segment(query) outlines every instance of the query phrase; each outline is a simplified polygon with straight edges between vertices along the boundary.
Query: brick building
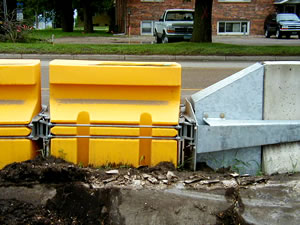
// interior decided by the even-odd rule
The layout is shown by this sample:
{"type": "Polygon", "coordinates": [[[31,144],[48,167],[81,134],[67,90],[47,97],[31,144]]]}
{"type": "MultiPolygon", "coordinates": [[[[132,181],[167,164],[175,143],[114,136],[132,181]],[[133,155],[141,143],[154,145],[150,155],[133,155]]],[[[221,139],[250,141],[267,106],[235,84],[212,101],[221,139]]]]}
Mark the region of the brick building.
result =
{"type": "Polygon", "coordinates": [[[214,0],[213,4],[213,8],[212,25],[213,34],[224,35],[236,35],[240,34],[255,35],[260,35],[264,33],[264,21],[267,16],[271,13],[275,12],[275,7],[272,0],[214,0]]]}
{"type": "MultiPolygon", "coordinates": [[[[213,0],[212,21],[212,25],[213,35],[260,35],[264,34],[264,21],[267,15],[274,12],[290,12],[300,14],[300,0],[213,0]]],[[[134,35],[152,35],[153,31],[154,21],[158,21],[165,9],[178,8],[194,8],[195,0],[116,0],[116,21],[118,32],[134,35]]]]}
{"type": "Polygon", "coordinates": [[[153,34],[154,21],[158,21],[161,16],[166,9],[175,8],[194,8],[194,0],[116,0],[116,23],[118,27],[118,31],[122,33],[137,35],[142,35],[153,34]]]}

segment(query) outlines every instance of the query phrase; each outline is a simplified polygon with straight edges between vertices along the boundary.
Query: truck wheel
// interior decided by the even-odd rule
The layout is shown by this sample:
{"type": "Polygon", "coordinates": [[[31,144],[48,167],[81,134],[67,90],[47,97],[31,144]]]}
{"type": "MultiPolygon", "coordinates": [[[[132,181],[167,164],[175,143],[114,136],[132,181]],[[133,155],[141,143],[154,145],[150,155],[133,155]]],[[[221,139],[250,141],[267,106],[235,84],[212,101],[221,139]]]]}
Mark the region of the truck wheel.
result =
{"type": "Polygon", "coordinates": [[[276,32],[276,38],[281,39],[282,38],[282,34],[278,29],[276,32]]]}
{"type": "Polygon", "coordinates": [[[156,43],[162,43],[162,39],[160,38],[159,37],[156,31],[155,34],[156,43]]]}
{"type": "Polygon", "coordinates": [[[164,34],[163,33],[162,39],[162,43],[164,43],[164,44],[169,42],[168,37],[164,34]]]}

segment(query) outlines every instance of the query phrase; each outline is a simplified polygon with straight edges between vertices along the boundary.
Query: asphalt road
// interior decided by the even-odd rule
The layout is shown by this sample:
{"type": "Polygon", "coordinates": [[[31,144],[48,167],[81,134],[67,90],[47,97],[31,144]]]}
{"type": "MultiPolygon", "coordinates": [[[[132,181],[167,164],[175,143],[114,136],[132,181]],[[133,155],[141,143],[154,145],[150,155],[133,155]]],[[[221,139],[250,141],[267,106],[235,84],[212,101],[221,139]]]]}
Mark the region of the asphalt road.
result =
{"type": "MultiPolygon", "coordinates": [[[[253,64],[253,62],[179,62],[182,67],[182,78],[181,101],[186,97],[211,85],[253,64]]],[[[48,84],[49,76],[49,61],[41,60],[42,84],[42,103],[48,106],[49,100],[49,82],[48,84]]]]}

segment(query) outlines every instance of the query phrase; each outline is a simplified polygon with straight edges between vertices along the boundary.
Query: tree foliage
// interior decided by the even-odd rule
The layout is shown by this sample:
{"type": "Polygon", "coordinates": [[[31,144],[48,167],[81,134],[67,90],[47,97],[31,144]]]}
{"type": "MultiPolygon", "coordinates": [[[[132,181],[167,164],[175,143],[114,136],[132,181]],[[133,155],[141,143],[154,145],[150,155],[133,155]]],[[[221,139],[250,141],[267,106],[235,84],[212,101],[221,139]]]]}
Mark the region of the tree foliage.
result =
{"type": "Polygon", "coordinates": [[[7,14],[6,12],[4,17],[4,11],[3,4],[4,3],[0,2],[0,42],[27,42],[29,38],[28,39],[28,34],[32,29],[32,27],[27,25],[24,21],[18,21],[17,18],[16,14],[17,10],[16,9],[12,4],[8,5],[7,3],[7,14]]]}
{"type": "Polygon", "coordinates": [[[73,17],[74,10],[77,9],[79,15],[82,21],[84,21],[84,30],[87,34],[93,32],[93,16],[98,13],[107,12],[111,12],[113,5],[113,0],[22,0],[24,3],[24,17],[33,24],[33,23],[37,23],[37,15],[41,14],[52,19],[55,27],[62,27],[63,31],[69,32],[73,31],[74,20],[73,17]]]}
{"type": "Polygon", "coordinates": [[[194,19],[193,32],[191,42],[207,42],[211,43],[212,41],[212,24],[211,26],[212,18],[212,8],[213,0],[195,0],[195,14],[194,19]]]}
{"type": "Polygon", "coordinates": [[[111,16],[112,21],[114,19],[112,13],[111,15],[111,10],[113,7],[113,0],[79,0],[78,9],[78,15],[80,18],[84,23],[84,32],[87,33],[92,33],[93,31],[93,16],[107,11],[111,16]]]}

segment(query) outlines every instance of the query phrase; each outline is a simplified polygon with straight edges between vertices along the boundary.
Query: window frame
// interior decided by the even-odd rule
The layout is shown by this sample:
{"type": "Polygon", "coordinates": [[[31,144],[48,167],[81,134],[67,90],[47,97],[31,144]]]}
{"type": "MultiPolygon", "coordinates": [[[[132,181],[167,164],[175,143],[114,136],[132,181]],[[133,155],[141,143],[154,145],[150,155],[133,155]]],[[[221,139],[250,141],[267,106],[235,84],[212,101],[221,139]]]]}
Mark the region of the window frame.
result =
{"type": "Polygon", "coordinates": [[[250,0],[218,0],[218,2],[223,3],[248,3],[252,1],[250,0]]]}
{"type": "Polygon", "coordinates": [[[153,3],[160,2],[164,2],[164,0],[141,0],[141,2],[146,2],[153,3]]]}
{"type": "Polygon", "coordinates": [[[244,32],[243,31],[239,32],[226,32],[226,23],[240,23],[240,27],[241,26],[242,26],[241,24],[243,23],[247,23],[247,33],[246,31],[245,35],[249,35],[250,33],[250,21],[244,21],[240,20],[234,21],[225,21],[221,20],[223,21],[218,21],[217,24],[217,35],[244,35],[244,32]],[[225,32],[219,32],[219,27],[220,23],[225,23],[225,32]]]}
{"type": "Polygon", "coordinates": [[[155,21],[151,20],[144,20],[140,21],[140,35],[149,35],[149,36],[153,35],[154,29],[154,25],[155,21]],[[143,33],[143,26],[142,26],[144,22],[148,23],[146,22],[150,23],[151,21],[151,33],[143,33]]]}

